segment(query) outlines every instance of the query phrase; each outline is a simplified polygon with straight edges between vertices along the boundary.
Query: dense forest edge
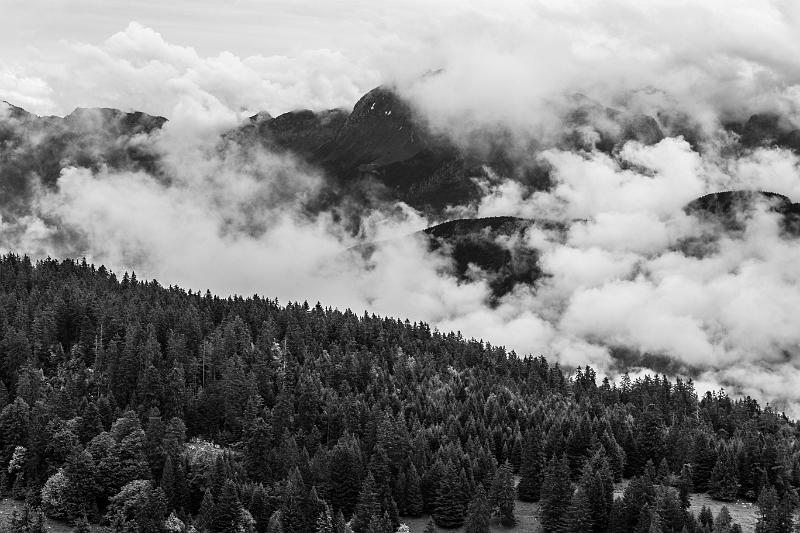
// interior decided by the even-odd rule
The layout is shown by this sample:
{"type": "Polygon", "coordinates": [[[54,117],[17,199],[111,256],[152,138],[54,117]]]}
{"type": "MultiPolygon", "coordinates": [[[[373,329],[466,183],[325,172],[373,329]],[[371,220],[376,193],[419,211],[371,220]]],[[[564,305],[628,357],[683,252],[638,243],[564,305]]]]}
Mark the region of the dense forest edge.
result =
{"type": "Polygon", "coordinates": [[[467,533],[486,533],[491,524],[513,527],[517,502],[538,502],[545,533],[740,532],[727,510],[690,512],[689,495],[704,491],[717,500],[758,502],[758,533],[793,532],[800,479],[797,423],[751,398],[733,399],[722,391],[698,396],[692,381],[655,375],[609,382],[587,366],[568,371],[542,357],[520,356],[501,347],[430,329],[429,325],[300,303],[285,304],[255,296],[224,298],[121,276],[79,260],[36,260],[11,254],[0,257],[0,492],[24,503],[0,529],[14,533],[45,531],[45,516],[63,521],[81,533],[98,527],[115,532],[391,533],[408,530],[403,518],[431,516],[426,530],[463,527],[467,533]],[[622,494],[614,497],[614,485],[628,479],[622,494]]]}

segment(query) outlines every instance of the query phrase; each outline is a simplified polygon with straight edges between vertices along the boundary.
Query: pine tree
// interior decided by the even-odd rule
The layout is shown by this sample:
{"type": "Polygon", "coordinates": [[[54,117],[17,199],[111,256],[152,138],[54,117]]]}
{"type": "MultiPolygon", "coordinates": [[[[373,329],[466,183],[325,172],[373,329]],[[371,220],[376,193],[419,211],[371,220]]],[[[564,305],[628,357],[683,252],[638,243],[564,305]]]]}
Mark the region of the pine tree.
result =
{"type": "Polygon", "coordinates": [[[562,454],[561,458],[552,457],[548,464],[542,486],[541,495],[541,509],[540,513],[542,526],[545,533],[566,533],[568,529],[568,518],[567,513],[572,497],[573,492],[570,480],[570,471],[566,459],[562,454]]]}
{"type": "Polygon", "coordinates": [[[522,454],[520,469],[520,478],[517,489],[519,499],[526,502],[535,502],[539,500],[545,465],[540,432],[537,427],[530,427],[527,432],[522,454]]]}
{"type": "Polygon", "coordinates": [[[485,489],[479,483],[474,496],[469,506],[465,522],[465,533],[488,533],[491,511],[485,489]]]}

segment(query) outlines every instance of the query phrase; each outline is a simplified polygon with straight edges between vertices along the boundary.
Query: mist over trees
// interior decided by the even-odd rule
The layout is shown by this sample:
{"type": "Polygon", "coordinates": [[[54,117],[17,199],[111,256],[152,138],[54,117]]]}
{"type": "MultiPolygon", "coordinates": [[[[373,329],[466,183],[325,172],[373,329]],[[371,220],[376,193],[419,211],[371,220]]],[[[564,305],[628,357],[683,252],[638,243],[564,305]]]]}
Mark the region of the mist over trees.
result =
{"type": "Polygon", "coordinates": [[[10,254],[0,258],[0,488],[6,496],[25,502],[5,526],[12,533],[42,531],[45,516],[69,522],[78,532],[98,523],[114,532],[254,532],[369,533],[407,531],[404,518],[430,516],[429,529],[463,527],[470,533],[515,525],[517,501],[538,502],[544,532],[733,532],[739,530],[728,512],[688,512],[689,494],[703,490],[722,502],[744,499],[758,504],[760,532],[792,532],[800,475],[797,423],[750,398],[734,400],[721,391],[698,396],[691,381],[657,376],[601,382],[589,366],[568,371],[539,357],[521,357],[498,346],[433,330],[426,324],[261,298],[221,298],[115,274],[82,261],[31,260],[10,254]],[[614,498],[614,483],[629,479],[622,494],[614,498]]]}

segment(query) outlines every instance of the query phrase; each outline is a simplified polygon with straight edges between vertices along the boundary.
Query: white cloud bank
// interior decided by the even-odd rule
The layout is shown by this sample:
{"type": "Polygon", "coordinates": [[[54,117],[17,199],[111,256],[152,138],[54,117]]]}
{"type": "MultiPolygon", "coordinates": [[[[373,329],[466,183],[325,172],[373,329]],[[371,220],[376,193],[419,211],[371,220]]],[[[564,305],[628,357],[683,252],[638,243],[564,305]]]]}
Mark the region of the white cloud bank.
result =
{"type": "Polygon", "coordinates": [[[57,56],[24,61],[0,56],[0,96],[40,113],[67,112],[74,106],[111,106],[165,115],[172,119],[158,140],[174,179],[169,185],[145,174],[65,169],[56,191],[43,192],[38,199],[38,218],[27,220],[23,230],[0,224],[0,233],[20,247],[39,254],[77,251],[117,269],[136,269],[140,276],[221,293],[257,293],[287,299],[305,299],[427,321],[524,352],[542,353],[570,365],[590,363],[607,372],[615,367],[610,345],[661,355],[696,373],[703,382],[719,383],[796,410],[800,400],[800,332],[795,323],[800,301],[799,244],[781,238],[775,217],[762,209],[754,213],[743,236],[720,238],[716,252],[700,259],[676,251],[679,241],[699,231],[699,223],[681,210],[686,203],[707,192],[737,188],[769,189],[800,201],[800,174],[796,155],[779,149],[730,156],[719,128],[721,120],[776,109],[790,123],[798,124],[800,99],[800,39],[796,39],[800,7],[781,1],[510,1],[498,3],[448,2],[389,2],[379,12],[353,0],[340,7],[363,32],[348,35],[346,46],[338,47],[332,32],[328,46],[278,55],[207,53],[167,42],[158,32],[135,22],[98,45],[67,41],[57,56]],[[410,238],[382,246],[368,264],[341,252],[352,245],[421,229],[428,222],[408,208],[364,214],[368,231],[355,239],[325,215],[308,218],[289,197],[313,193],[319,178],[288,157],[265,153],[244,159],[234,152],[216,156],[207,146],[216,133],[255,111],[348,106],[373,85],[395,81],[434,126],[465,142],[486,131],[506,130],[527,161],[529,140],[559,132],[563,95],[580,92],[629,112],[659,113],[667,132],[666,117],[687,116],[709,135],[700,153],[681,138],[668,138],[650,148],[630,142],[615,156],[548,150],[537,156],[551,167],[556,186],[545,194],[500,176],[470,213],[482,216],[507,215],[561,220],[568,226],[564,234],[535,229],[520,237],[542,251],[541,265],[549,275],[535,289],[521,288],[489,307],[486,282],[460,283],[442,269],[444,260],[410,238]],[[53,220],[83,237],[66,248],[53,239],[53,220]],[[445,70],[434,76],[419,76],[437,67],[445,70]]]}

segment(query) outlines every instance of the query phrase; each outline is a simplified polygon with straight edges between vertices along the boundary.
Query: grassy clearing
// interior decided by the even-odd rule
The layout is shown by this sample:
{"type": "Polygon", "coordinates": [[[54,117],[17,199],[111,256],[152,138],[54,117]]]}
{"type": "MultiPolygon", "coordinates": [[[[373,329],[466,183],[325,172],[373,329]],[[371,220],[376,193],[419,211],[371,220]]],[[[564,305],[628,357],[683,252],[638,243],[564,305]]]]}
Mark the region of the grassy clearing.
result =
{"type": "Polygon", "coordinates": [[[700,493],[696,494],[692,494],[690,499],[691,503],[690,509],[696,516],[704,505],[711,510],[715,517],[723,506],[727,507],[731,515],[733,522],[738,523],[742,528],[743,533],[750,533],[754,532],[758,516],[758,508],[756,504],[744,501],[727,502],[723,502],[712,499],[707,493],[700,493]]]}
{"type": "MultiPolygon", "coordinates": [[[[13,510],[22,508],[23,502],[13,500],[9,498],[0,500],[0,532],[4,531],[11,518],[13,510]]],[[[73,528],[69,526],[64,522],[46,519],[46,525],[48,533],[72,533],[73,528]]],[[[98,532],[102,530],[97,526],[92,526],[92,531],[98,532]]]]}
{"type": "MultiPolygon", "coordinates": [[[[496,518],[492,520],[490,527],[492,533],[533,533],[540,530],[539,516],[539,504],[515,501],[515,515],[517,519],[517,523],[514,527],[508,528],[503,527],[496,518]]],[[[429,520],[428,516],[417,518],[401,518],[401,522],[406,523],[409,527],[411,533],[423,533],[429,520]]],[[[446,530],[438,527],[436,531],[459,533],[463,531],[463,527],[461,528],[446,530]]]]}
{"type": "MultiPolygon", "coordinates": [[[[757,506],[753,503],[741,501],[733,502],[722,502],[713,500],[706,493],[691,495],[691,511],[697,514],[704,505],[710,508],[715,516],[723,506],[727,506],[733,520],[741,525],[744,533],[750,533],[754,532],[757,519],[757,506]]],[[[539,512],[539,504],[515,501],[515,515],[518,523],[512,528],[505,528],[495,518],[491,524],[491,533],[535,533],[540,531],[539,512]]],[[[0,531],[4,531],[4,525],[9,521],[14,508],[21,508],[22,503],[9,499],[2,499],[0,503],[0,531]]],[[[418,518],[401,518],[401,522],[406,523],[412,533],[423,533],[429,519],[428,515],[418,518]]],[[[71,533],[72,528],[62,522],[48,519],[47,526],[49,533],[71,533]]],[[[615,485],[615,497],[621,497],[628,480],[615,485]]],[[[448,531],[454,533],[461,533],[463,528],[448,530],[437,528],[437,531],[448,531]]],[[[93,526],[93,531],[101,531],[97,526],[93,526]]]]}

